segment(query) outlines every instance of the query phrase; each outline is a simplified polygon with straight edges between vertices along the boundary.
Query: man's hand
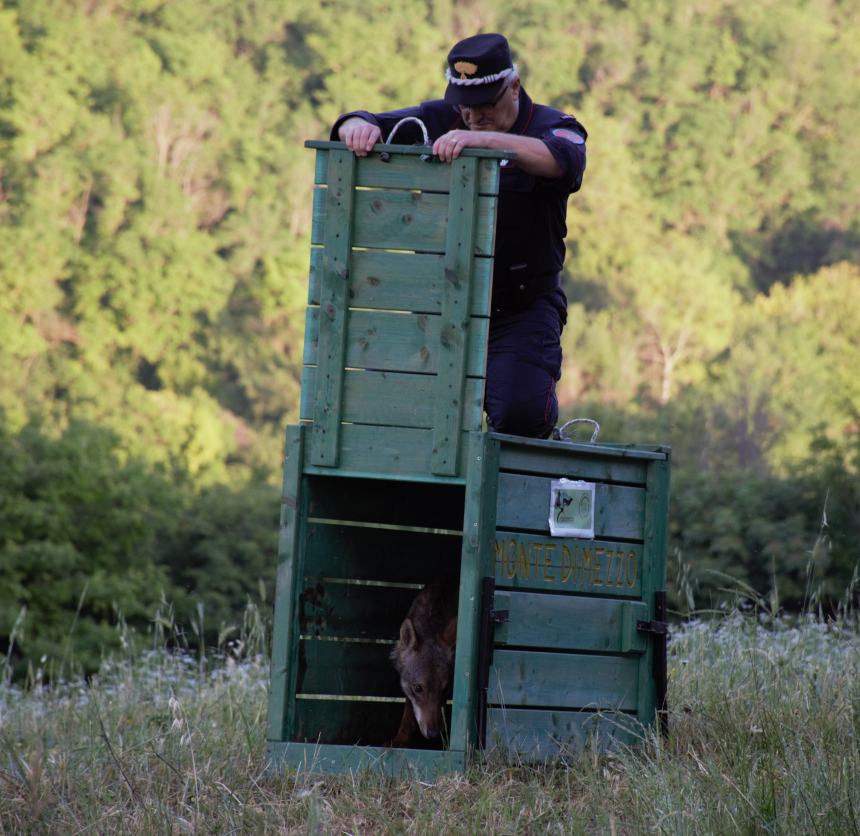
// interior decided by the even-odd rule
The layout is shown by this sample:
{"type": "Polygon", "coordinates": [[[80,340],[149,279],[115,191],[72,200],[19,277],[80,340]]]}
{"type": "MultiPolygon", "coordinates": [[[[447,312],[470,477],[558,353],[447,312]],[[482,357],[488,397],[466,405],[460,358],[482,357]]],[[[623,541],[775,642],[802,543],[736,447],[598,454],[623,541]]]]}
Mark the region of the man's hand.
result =
{"type": "Polygon", "coordinates": [[[375,144],[381,141],[381,131],[379,127],[357,116],[346,120],[339,127],[338,134],[349,150],[353,152],[359,157],[364,157],[368,155],[375,144]]]}
{"type": "Polygon", "coordinates": [[[439,137],[433,144],[433,152],[442,162],[451,162],[459,157],[462,150],[467,147],[492,147],[486,143],[488,134],[482,135],[480,131],[460,130],[452,130],[439,137]]]}

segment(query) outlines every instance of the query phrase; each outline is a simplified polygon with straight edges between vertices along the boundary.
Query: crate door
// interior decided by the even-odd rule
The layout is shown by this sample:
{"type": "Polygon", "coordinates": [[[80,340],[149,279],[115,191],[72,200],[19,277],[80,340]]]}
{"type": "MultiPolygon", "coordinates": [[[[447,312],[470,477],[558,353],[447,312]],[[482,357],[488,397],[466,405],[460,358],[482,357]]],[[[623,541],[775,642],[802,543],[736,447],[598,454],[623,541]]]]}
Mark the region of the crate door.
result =
{"type": "Polygon", "coordinates": [[[486,156],[490,152],[469,151],[451,165],[423,160],[413,148],[392,151],[387,163],[376,153],[359,160],[340,143],[310,143],[318,149],[312,237],[311,268],[302,383],[301,420],[311,422],[309,460],[311,467],[366,473],[417,474],[447,478],[460,478],[468,432],[481,428],[486,349],[498,179],[498,159],[486,156]]]}

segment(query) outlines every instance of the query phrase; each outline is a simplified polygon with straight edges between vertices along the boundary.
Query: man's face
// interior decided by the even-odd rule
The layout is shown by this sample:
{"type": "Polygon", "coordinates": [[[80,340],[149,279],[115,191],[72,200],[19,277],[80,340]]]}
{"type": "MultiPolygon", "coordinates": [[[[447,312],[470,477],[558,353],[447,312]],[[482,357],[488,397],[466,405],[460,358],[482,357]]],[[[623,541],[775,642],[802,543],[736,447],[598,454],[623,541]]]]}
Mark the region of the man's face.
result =
{"type": "Polygon", "coordinates": [[[460,106],[459,109],[462,119],[469,130],[506,132],[511,128],[516,120],[518,114],[520,81],[516,78],[511,85],[504,88],[495,102],[472,106],[460,106]]]}

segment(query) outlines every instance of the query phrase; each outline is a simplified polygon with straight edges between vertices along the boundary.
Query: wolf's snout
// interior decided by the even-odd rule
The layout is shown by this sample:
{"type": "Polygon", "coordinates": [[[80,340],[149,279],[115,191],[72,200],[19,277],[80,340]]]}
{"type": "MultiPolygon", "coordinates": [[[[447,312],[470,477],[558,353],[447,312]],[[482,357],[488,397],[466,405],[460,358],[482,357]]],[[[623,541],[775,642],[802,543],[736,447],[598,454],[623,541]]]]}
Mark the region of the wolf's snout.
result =
{"type": "Polygon", "coordinates": [[[440,736],[441,726],[438,716],[427,716],[427,712],[422,712],[413,704],[413,708],[415,712],[420,731],[425,738],[432,741],[440,736]]]}

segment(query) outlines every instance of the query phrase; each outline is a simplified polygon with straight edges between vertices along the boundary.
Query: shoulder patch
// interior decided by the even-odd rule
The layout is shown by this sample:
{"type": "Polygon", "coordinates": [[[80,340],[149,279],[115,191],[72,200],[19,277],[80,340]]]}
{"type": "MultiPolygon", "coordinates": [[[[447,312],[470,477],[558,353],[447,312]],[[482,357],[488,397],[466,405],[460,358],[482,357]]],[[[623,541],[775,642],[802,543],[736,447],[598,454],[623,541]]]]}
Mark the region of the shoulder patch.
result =
{"type": "Polygon", "coordinates": [[[558,137],[576,145],[584,144],[585,142],[584,138],[576,132],[568,129],[557,128],[557,129],[552,130],[552,135],[558,137]]]}

